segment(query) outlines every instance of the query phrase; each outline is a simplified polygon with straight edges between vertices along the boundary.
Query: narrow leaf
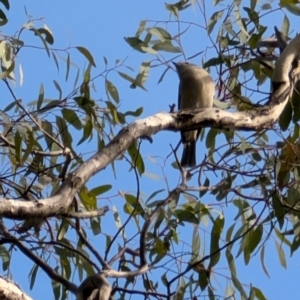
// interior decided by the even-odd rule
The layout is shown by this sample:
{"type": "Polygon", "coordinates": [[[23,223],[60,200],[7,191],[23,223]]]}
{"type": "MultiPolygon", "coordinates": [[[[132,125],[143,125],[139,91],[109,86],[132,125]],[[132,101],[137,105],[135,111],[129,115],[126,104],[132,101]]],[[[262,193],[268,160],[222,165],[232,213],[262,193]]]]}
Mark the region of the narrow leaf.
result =
{"type": "Polygon", "coordinates": [[[84,47],[79,46],[75,48],[77,49],[77,50],[84,55],[92,66],[96,67],[96,65],[94,61],[94,59],[90,52],[84,47]]]}

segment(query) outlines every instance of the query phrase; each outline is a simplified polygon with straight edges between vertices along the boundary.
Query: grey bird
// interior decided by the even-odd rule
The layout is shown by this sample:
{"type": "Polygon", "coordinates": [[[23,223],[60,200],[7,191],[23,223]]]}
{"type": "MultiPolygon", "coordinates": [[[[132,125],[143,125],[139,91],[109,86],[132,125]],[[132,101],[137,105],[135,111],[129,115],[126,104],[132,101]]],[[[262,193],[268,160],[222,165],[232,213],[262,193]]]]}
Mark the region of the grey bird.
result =
{"type": "MultiPolygon", "coordinates": [[[[213,106],[213,99],[215,92],[215,88],[214,81],[206,70],[195,65],[184,62],[174,63],[180,80],[179,86],[178,105],[178,110],[197,108],[209,108],[213,106]]],[[[202,129],[198,130],[186,131],[181,131],[181,141],[184,146],[181,161],[181,165],[184,167],[192,167],[196,165],[196,143],[202,129]]]]}

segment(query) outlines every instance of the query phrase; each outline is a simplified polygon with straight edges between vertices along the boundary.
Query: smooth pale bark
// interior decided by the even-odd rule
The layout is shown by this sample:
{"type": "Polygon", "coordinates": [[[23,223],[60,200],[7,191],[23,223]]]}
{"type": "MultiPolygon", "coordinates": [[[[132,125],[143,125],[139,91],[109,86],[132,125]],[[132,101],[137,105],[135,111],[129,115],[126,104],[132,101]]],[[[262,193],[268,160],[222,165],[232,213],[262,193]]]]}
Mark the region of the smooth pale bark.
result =
{"type": "Polygon", "coordinates": [[[0,278],[0,297],[1,299],[12,300],[32,300],[32,298],[31,298],[24,293],[14,282],[9,279],[1,277],[0,278]]]}

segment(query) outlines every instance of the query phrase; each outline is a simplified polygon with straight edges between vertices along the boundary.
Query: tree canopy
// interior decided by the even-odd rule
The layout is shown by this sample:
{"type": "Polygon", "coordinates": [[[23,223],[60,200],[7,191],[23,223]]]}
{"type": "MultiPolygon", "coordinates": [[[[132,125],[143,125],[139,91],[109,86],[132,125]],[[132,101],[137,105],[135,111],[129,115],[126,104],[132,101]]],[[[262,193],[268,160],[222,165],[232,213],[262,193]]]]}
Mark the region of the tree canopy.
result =
{"type": "Polygon", "coordinates": [[[95,35],[97,54],[83,44],[56,44],[63,32],[54,32],[48,24],[47,10],[44,17],[33,15],[25,9],[23,26],[10,29],[12,12],[19,3],[6,0],[0,0],[0,47],[2,107],[0,111],[1,182],[0,189],[0,256],[2,263],[0,293],[8,299],[32,299],[28,290],[36,290],[41,275],[46,289],[54,292],[48,297],[58,299],[75,298],[79,300],[138,299],[271,299],[284,289],[284,285],[272,287],[274,295],[260,280],[261,276],[272,278],[272,273],[286,269],[289,279],[289,266],[300,245],[299,219],[300,215],[299,130],[300,111],[299,76],[300,36],[292,25],[295,17],[300,15],[300,6],[297,1],[228,1],[182,0],[178,2],[161,4],[157,19],[150,19],[145,11],[134,11],[142,21],[136,24],[136,29],[125,36],[117,59],[110,53],[102,53],[101,44],[113,43],[113,39],[98,40],[95,35]],[[178,79],[172,62],[189,61],[208,70],[216,86],[214,108],[177,110],[178,79]],[[180,167],[181,148],[179,131],[203,128],[198,146],[197,165],[192,168],[180,167]],[[30,283],[13,281],[21,265],[30,283]],[[30,82],[40,83],[39,89],[29,92],[25,82],[30,72],[30,82]],[[154,97],[149,104],[139,100],[147,94],[154,97]],[[268,257],[277,258],[277,267],[271,266],[268,257]]]}

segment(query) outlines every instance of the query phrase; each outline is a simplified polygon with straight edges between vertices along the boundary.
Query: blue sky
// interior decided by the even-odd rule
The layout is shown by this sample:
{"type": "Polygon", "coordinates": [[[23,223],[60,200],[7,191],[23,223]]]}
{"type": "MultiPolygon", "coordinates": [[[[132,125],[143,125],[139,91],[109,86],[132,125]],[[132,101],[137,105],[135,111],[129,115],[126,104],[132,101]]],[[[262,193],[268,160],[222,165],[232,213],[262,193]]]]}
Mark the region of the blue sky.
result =
{"type": "MultiPolygon", "coordinates": [[[[112,1],[90,1],[82,2],[69,0],[59,1],[29,1],[11,1],[11,8],[7,15],[9,21],[8,25],[2,28],[2,34],[13,35],[27,20],[24,8],[35,19],[45,18],[35,22],[40,28],[45,23],[53,33],[55,41],[54,48],[62,49],[72,46],[85,46],[93,55],[98,68],[92,70],[92,75],[96,77],[104,68],[103,55],[108,59],[109,64],[113,65],[116,59],[126,59],[126,63],[135,69],[132,73],[127,69],[121,70],[133,76],[138,72],[141,62],[153,58],[134,50],[124,41],[124,37],[134,36],[141,20],[169,20],[169,14],[164,8],[164,2],[150,0],[140,1],[136,0],[112,1]]],[[[271,280],[264,274],[260,262],[259,253],[251,259],[249,266],[245,267],[242,256],[236,259],[237,271],[242,283],[251,283],[262,290],[268,299],[297,299],[300,294],[298,287],[299,261],[296,254],[291,259],[287,250],[287,271],[280,266],[273,237],[267,243],[265,261],[271,280]]],[[[61,61],[59,73],[53,60],[48,58],[45,50],[24,48],[18,56],[16,67],[21,63],[24,74],[24,82],[22,86],[17,82],[14,87],[14,92],[25,104],[37,99],[39,89],[42,82],[45,88],[45,97],[55,99],[58,93],[53,84],[54,79],[63,87],[63,97],[72,91],[77,69],[71,68],[69,81],[65,81],[65,65],[61,61]]],[[[111,73],[108,78],[117,86],[121,101],[121,111],[134,110],[141,105],[145,108],[142,116],[148,116],[157,112],[169,110],[169,104],[177,102],[178,79],[174,70],[169,70],[162,83],[156,84],[165,67],[151,68],[149,79],[146,83],[147,92],[140,89],[130,89],[129,84],[115,73],[111,73]]],[[[164,158],[171,152],[170,143],[174,148],[179,140],[179,134],[162,132],[153,137],[153,144],[143,143],[142,150],[146,164],[146,173],[141,181],[141,188],[146,198],[155,190],[166,189],[165,179],[172,190],[178,182],[180,176],[169,166],[173,161],[173,157],[166,160],[167,171],[164,175],[161,167],[164,163],[164,158]]],[[[12,258],[12,269],[13,278],[33,298],[53,299],[50,283],[43,272],[39,271],[36,283],[33,290],[29,291],[28,273],[33,264],[17,251],[12,258]]],[[[120,191],[135,193],[136,188],[134,175],[125,164],[117,163],[116,168],[118,176],[115,180],[110,168],[95,176],[90,182],[89,187],[110,183],[116,186],[111,196],[120,191]]],[[[190,34],[194,32],[193,39],[183,39],[183,46],[187,57],[204,50],[209,44],[206,31],[192,27],[190,34]]],[[[196,6],[183,12],[182,16],[183,20],[202,24],[201,14],[196,6]]],[[[284,14],[280,11],[264,19],[270,26],[268,32],[272,34],[274,25],[281,26],[284,14]]],[[[94,81],[96,89],[92,96],[98,99],[106,99],[103,77],[94,81]]],[[[99,205],[115,205],[122,213],[124,201],[119,197],[99,201],[99,205]]],[[[74,49],[70,51],[72,61],[82,69],[86,64],[86,60],[74,49]]],[[[22,38],[27,44],[42,47],[41,41],[28,31],[22,38]]],[[[103,232],[110,229],[114,221],[110,213],[102,219],[103,232]]],[[[185,236],[187,244],[191,244],[192,226],[180,227],[180,232],[185,236]]],[[[89,157],[95,149],[95,144],[80,146],[80,152],[89,157]]],[[[213,285],[221,292],[226,280],[215,275],[213,285]]],[[[222,253],[222,258],[216,269],[222,274],[226,273],[227,263],[222,253]]],[[[103,248],[104,237],[96,236],[90,238],[99,249],[103,248]]],[[[0,83],[0,93],[7,103],[11,100],[4,85],[0,83]]],[[[229,211],[229,215],[225,214],[226,220],[226,229],[230,226],[236,211],[229,211]]],[[[201,55],[192,60],[199,65],[202,58],[206,59],[213,53],[208,50],[206,58],[201,55]]],[[[198,161],[202,159],[201,147],[205,147],[203,141],[198,145],[198,161]]],[[[163,54],[167,59],[184,60],[176,55],[163,54]]],[[[204,198],[205,203],[215,203],[213,196],[204,198]]],[[[207,5],[208,17],[213,13],[212,7],[207,5]]],[[[75,132],[73,138],[79,140],[82,134],[75,132]]],[[[169,32],[175,32],[176,25],[170,25],[169,32]]],[[[291,29],[295,28],[296,20],[291,19],[291,29]]],[[[155,22],[149,22],[149,26],[154,26],[155,22]]],[[[214,69],[211,73],[216,80],[214,69]]],[[[122,216],[123,223],[126,218],[122,216]]],[[[248,6],[248,1],[243,1],[248,6]]],[[[163,27],[163,22],[158,25],[163,27]]]]}

